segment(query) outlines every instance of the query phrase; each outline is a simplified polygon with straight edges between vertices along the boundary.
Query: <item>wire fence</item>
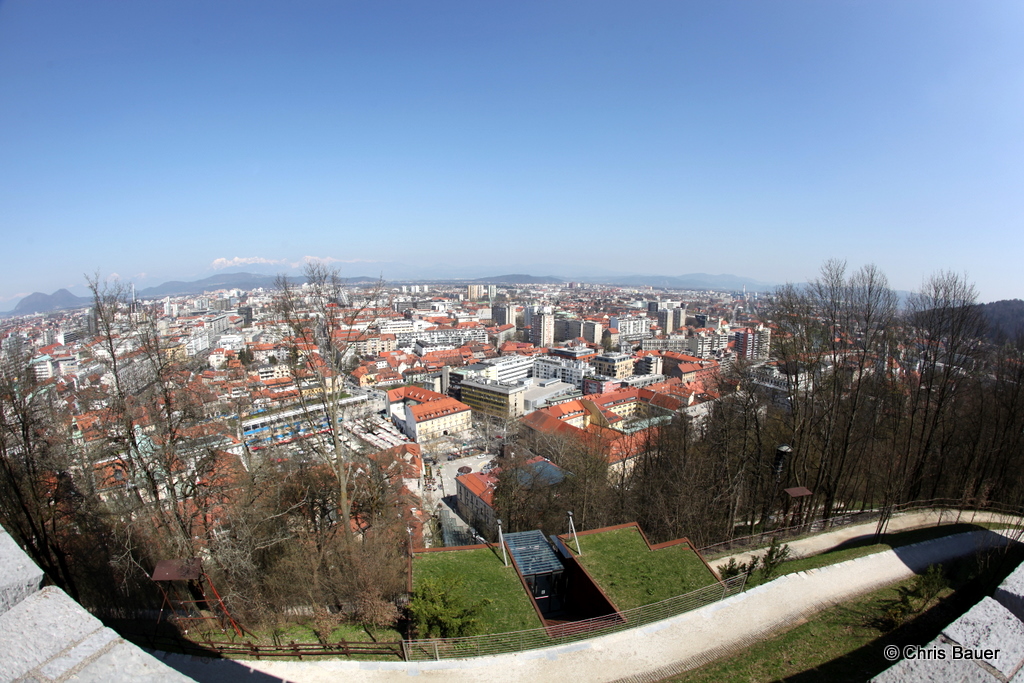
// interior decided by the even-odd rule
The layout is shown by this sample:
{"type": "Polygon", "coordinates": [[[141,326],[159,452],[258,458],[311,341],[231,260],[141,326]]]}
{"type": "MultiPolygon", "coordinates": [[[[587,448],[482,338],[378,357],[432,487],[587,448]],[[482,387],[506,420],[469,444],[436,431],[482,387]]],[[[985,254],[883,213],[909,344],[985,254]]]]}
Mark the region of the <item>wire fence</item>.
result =
{"type": "Polygon", "coordinates": [[[189,638],[171,635],[135,632],[126,632],[123,636],[137,645],[154,650],[166,651],[201,657],[238,657],[259,659],[264,658],[292,658],[301,660],[308,657],[363,657],[369,659],[404,659],[404,644],[400,641],[383,642],[363,641],[342,641],[318,643],[298,643],[294,642],[266,645],[243,640],[220,641],[193,636],[189,638]]]}
{"type": "Polygon", "coordinates": [[[705,546],[698,549],[705,559],[715,559],[722,556],[759,548],[769,544],[774,537],[780,540],[793,540],[799,537],[813,535],[826,529],[877,520],[881,514],[876,511],[863,511],[832,516],[829,520],[817,520],[792,526],[767,529],[756,534],[752,534],[705,546]]]}
{"type": "Polygon", "coordinates": [[[725,581],[655,603],[599,617],[526,630],[504,633],[451,638],[405,640],[405,655],[409,661],[435,660],[496,655],[562,645],[634,628],[675,616],[716,602],[743,591],[747,576],[743,574],[725,581]]]}
{"type": "MultiPolygon", "coordinates": [[[[201,656],[232,656],[256,658],[345,656],[376,659],[391,658],[409,661],[439,660],[505,654],[568,644],[638,627],[679,615],[719,601],[743,591],[747,578],[745,572],[723,581],[685,594],[647,605],[585,620],[566,622],[520,631],[453,638],[419,639],[384,642],[360,642],[284,643],[262,644],[243,639],[224,641],[193,634],[189,638],[153,633],[133,633],[125,636],[140,646],[201,656]]],[[[829,528],[879,520],[883,516],[883,510],[862,510],[784,528],[773,529],[700,548],[701,555],[715,557],[765,546],[773,537],[787,540],[816,533],[829,528]]],[[[974,522],[976,513],[992,513],[1005,516],[1007,523],[1021,523],[1024,512],[1020,507],[955,499],[934,499],[897,505],[884,512],[886,516],[920,510],[933,510],[939,513],[936,525],[974,522]]],[[[107,617],[129,617],[117,610],[108,609],[107,617]]]]}
{"type": "Polygon", "coordinates": [[[719,583],[648,605],[579,621],[569,621],[522,631],[454,638],[416,639],[401,641],[358,642],[350,641],[307,643],[296,642],[260,643],[245,638],[222,640],[211,634],[192,633],[188,636],[137,629],[120,629],[124,637],[142,647],[203,657],[282,658],[298,659],[342,656],[372,659],[394,659],[410,661],[436,660],[485,656],[517,652],[566,644],[638,627],[685,613],[742,592],[747,576],[742,574],[719,583]]]}
{"type": "Polygon", "coordinates": [[[939,518],[937,525],[972,522],[974,513],[991,513],[1004,515],[1012,519],[1007,521],[1019,521],[1024,515],[1024,508],[991,502],[978,502],[947,498],[938,498],[897,504],[887,510],[871,509],[844,513],[816,519],[796,525],[767,529],[758,533],[735,538],[699,548],[699,552],[707,559],[716,559],[720,557],[763,547],[769,544],[774,537],[780,540],[794,540],[800,537],[809,536],[831,528],[878,521],[882,516],[924,510],[946,511],[957,513],[945,519],[939,518]]]}

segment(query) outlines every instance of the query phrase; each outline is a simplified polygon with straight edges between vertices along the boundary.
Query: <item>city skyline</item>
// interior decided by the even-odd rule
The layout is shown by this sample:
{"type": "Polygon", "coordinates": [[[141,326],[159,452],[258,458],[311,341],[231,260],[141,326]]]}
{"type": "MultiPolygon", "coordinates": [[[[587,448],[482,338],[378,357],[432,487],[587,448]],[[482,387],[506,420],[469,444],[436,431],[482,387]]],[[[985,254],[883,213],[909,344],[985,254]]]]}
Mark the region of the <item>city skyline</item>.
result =
{"type": "Polygon", "coordinates": [[[295,270],[308,258],[323,259],[356,276],[393,266],[540,275],[728,273],[767,282],[805,281],[830,257],[878,265],[895,289],[910,290],[942,268],[968,275],[984,301],[1022,297],[1013,260],[1022,250],[1024,139],[1018,123],[1024,110],[1022,6],[1008,2],[808,3],[625,6],[616,4],[518,3],[514,6],[322,3],[272,4],[5,2],[0,8],[0,149],[0,213],[6,258],[0,281],[0,310],[9,310],[27,293],[81,287],[86,273],[117,274],[143,288],[171,279],[198,279],[229,269],[295,270]],[[545,273],[518,270],[523,264],[565,264],[545,273]]]}

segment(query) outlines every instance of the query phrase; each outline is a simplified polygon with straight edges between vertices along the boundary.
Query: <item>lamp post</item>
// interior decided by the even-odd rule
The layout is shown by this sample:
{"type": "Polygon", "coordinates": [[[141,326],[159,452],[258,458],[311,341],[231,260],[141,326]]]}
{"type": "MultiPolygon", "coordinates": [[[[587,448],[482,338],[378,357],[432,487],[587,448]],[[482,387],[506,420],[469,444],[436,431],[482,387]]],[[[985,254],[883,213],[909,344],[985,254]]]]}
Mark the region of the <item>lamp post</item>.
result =
{"type": "Polygon", "coordinates": [[[582,557],[582,553],[575,527],[574,523],[573,512],[571,511],[567,511],[569,521],[570,529],[577,547],[577,554],[582,557]]]}
{"type": "Polygon", "coordinates": [[[507,568],[508,564],[507,554],[503,539],[502,523],[500,519],[497,519],[497,524],[499,536],[499,543],[502,549],[503,561],[507,568]]]}

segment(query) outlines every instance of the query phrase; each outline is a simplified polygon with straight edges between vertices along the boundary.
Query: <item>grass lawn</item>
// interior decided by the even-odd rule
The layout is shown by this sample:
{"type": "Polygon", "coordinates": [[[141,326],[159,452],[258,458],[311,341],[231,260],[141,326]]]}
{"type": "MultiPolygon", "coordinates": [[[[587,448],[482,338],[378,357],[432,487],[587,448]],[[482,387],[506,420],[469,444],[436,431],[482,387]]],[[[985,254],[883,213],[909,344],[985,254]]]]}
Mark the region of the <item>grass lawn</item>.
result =
{"type": "Polygon", "coordinates": [[[414,584],[423,577],[451,574],[461,578],[466,601],[471,604],[487,598],[491,602],[484,607],[480,617],[480,633],[500,633],[542,627],[541,622],[511,562],[505,568],[501,558],[489,549],[457,550],[416,554],[413,563],[413,574],[414,584]]]}
{"type": "MultiPolygon", "coordinates": [[[[928,527],[900,532],[883,534],[880,544],[874,542],[874,536],[853,540],[819,554],[783,563],[773,578],[786,574],[798,572],[829,565],[902,546],[951,535],[977,530],[1006,528],[1006,524],[988,523],[968,524],[967,523],[928,527]]],[[[750,577],[746,585],[748,589],[763,583],[763,575],[758,571],[750,577]]]]}
{"type": "Polygon", "coordinates": [[[995,589],[999,582],[1024,559],[1020,548],[1007,554],[996,551],[947,563],[944,567],[950,586],[942,590],[935,601],[926,606],[913,618],[897,628],[888,630],[879,622],[900,597],[900,589],[909,589],[916,579],[909,579],[849,601],[811,617],[808,621],[788,631],[724,659],[667,679],[675,683],[686,683],[788,681],[794,683],[810,683],[815,681],[860,682],[870,679],[891,665],[882,655],[885,645],[926,644],[936,637],[942,629],[995,589]]]}
{"type": "MultiPolygon", "coordinates": [[[[686,593],[716,582],[716,578],[689,545],[684,543],[654,551],[650,550],[636,527],[626,528],[579,536],[582,552],[579,561],[620,610],[630,609],[686,593]]],[[[575,544],[570,541],[567,545],[575,551],[575,544]]]]}
{"type": "MultiPolygon", "coordinates": [[[[669,679],[675,683],[750,682],[791,680],[865,681],[891,665],[882,658],[881,644],[871,647],[886,635],[870,624],[872,614],[880,614],[891,601],[898,599],[900,587],[909,587],[913,580],[909,579],[816,615],[803,624],[724,660],[712,663],[669,679]],[[839,661],[844,662],[842,667],[832,664],[839,661]]],[[[947,597],[951,591],[947,589],[941,597],[947,597]]]]}

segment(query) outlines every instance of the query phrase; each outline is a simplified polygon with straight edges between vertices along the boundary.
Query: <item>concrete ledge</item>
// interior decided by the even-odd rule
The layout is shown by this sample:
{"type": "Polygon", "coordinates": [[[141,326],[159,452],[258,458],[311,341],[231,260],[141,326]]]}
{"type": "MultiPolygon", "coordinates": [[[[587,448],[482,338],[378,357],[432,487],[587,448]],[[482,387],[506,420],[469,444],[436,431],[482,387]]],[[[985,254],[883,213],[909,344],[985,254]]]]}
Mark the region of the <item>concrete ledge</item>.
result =
{"type": "Polygon", "coordinates": [[[0,678],[10,680],[19,678],[60,654],[71,645],[75,645],[103,629],[102,623],[90,615],[62,591],[49,586],[34,594],[0,616],[0,678]]]}
{"type": "Polygon", "coordinates": [[[146,680],[174,683],[191,680],[121,638],[117,633],[106,627],[58,588],[47,587],[27,598],[0,616],[0,680],[16,680],[24,678],[55,681],[86,680],[107,682],[146,680]]]}
{"type": "Polygon", "coordinates": [[[39,590],[42,584],[44,574],[21,549],[9,534],[0,529],[0,614],[4,613],[32,594],[39,590]]]}
{"type": "Polygon", "coordinates": [[[943,634],[952,641],[975,654],[981,655],[978,659],[986,663],[1007,678],[1014,676],[1024,663],[1024,624],[1003,606],[991,598],[985,597],[967,612],[944,629],[943,634]]]}
{"type": "MultiPolygon", "coordinates": [[[[966,681],[1024,681],[1024,622],[1001,602],[986,596],[968,611],[948,625],[937,639],[915,652],[904,649],[897,655],[903,659],[872,679],[872,683],[901,683],[905,681],[924,681],[938,683],[966,681]]],[[[1019,589],[1024,582],[1024,564],[1021,564],[1001,585],[996,595],[1016,606],[1021,605],[1019,589]]]]}
{"type": "Polygon", "coordinates": [[[122,638],[55,586],[40,589],[44,574],[5,531],[0,528],[0,680],[91,681],[98,683],[117,683],[121,681],[158,681],[164,683],[183,683],[192,680],[122,638]]]}
{"type": "Polygon", "coordinates": [[[1000,683],[1005,680],[996,676],[970,661],[953,659],[953,645],[945,641],[940,637],[920,649],[929,655],[914,659],[905,658],[872,679],[872,683],[1000,683]]]}
{"type": "Polygon", "coordinates": [[[1024,563],[1003,581],[992,596],[1019,619],[1024,621],[1024,563]]]}
{"type": "Polygon", "coordinates": [[[94,659],[89,664],[74,675],[73,680],[77,682],[110,683],[122,681],[151,681],[163,683],[190,682],[194,679],[176,671],[136,646],[120,639],[110,648],[94,659]]]}

